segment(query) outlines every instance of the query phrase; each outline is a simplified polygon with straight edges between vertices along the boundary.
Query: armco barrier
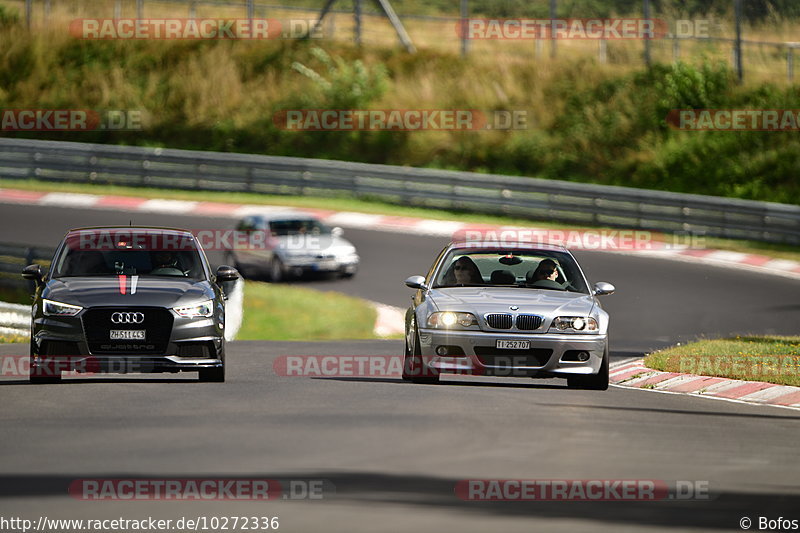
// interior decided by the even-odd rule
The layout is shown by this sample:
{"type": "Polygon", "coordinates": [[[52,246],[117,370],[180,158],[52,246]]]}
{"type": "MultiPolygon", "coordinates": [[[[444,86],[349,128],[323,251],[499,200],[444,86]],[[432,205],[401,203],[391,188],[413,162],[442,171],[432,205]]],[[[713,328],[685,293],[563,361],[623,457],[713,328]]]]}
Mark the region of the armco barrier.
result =
{"type": "Polygon", "coordinates": [[[709,236],[749,239],[770,242],[800,244],[800,206],[755,201],[522,177],[299,158],[19,139],[0,139],[0,178],[31,178],[56,182],[75,182],[193,190],[249,192],[287,195],[348,196],[386,201],[399,204],[518,216],[533,219],[573,223],[638,228],[668,232],[702,232],[709,236]]]}

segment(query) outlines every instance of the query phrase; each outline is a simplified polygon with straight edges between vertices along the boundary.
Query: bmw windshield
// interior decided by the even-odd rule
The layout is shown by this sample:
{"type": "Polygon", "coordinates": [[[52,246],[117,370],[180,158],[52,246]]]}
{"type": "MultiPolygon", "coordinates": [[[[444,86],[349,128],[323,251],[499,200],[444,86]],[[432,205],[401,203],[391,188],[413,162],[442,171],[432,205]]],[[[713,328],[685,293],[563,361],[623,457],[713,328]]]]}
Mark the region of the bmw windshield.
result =
{"type": "Polygon", "coordinates": [[[589,293],[584,277],[573,257],[565,252],[545,250],[511,250],[503,249],[485,250],[453,249],[441,260],[433,287],[435,288],[465,286],[510,286],[584,293],[589,293]]]}

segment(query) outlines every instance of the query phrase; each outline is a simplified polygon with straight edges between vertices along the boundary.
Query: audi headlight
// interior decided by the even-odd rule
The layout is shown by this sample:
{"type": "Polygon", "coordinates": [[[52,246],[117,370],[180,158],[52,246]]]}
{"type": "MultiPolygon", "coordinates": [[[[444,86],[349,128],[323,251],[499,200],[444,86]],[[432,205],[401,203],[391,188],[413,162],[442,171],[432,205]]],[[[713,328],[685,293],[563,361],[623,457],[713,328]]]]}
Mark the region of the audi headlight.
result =
{"type": "Polygon", "coordinates": [[[51,316],[65,316],[69,317],[74,316],[84,308],[80,306],[44,299],[43,300],[43,309],[44,315],[51,316]]]}
{"type": "Polygon", "coordinates": [[[438,328],[449,329],[461,327],[466,328],[478,324],[477,318],[472,313],[444,311],[446,312],[433,312],[428,318],[428,327],[433,328],[438,328]]]}
{"type": "Polygon", "coordinates": [[[596,331],[599,329],[596,318],[591,317],[572,316],[574,317],[559,317],[555,318],[550,329],[554,328],[560,331],[570,332],[568,330],[585,332],[596,331]]]}
{"type": "Polygon", "coordinates": [[[214,307],[212,300],[208,300],[191,306],[173,308],[175,312],[182,317],[188,318],[201,317],[208,317],[212,316],[214,307]]]}

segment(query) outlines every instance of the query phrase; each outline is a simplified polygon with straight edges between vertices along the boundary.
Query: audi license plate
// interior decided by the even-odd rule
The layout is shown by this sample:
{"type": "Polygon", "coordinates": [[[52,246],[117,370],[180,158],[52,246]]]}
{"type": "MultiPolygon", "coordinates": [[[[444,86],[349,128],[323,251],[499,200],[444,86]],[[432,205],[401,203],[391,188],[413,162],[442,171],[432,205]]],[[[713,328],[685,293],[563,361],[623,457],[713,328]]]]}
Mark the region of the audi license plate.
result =
{"type": "Polygon", "coordinates": [[[146,330],[110,330],[110,340],[145,340],[145,334],[146,330]]]}
{"type": "Polygon", "coordinates": [[[517,349],[521,350],[530,349],[530,341],[526,340],[496,340],[496,349],[517,349]]]}

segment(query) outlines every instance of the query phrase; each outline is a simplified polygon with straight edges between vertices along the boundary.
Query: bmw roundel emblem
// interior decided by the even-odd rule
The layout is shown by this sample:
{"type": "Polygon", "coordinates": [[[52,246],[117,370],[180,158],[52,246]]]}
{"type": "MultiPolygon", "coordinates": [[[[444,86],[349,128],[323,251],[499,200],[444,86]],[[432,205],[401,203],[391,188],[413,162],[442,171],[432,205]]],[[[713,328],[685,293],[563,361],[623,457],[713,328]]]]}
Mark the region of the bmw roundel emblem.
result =
{"type": "Polygon", "coordinates": [[[519,309],[519,307],[515,305],[511,305],[509,309],[513,311],[515,311],[519,309]]]}

